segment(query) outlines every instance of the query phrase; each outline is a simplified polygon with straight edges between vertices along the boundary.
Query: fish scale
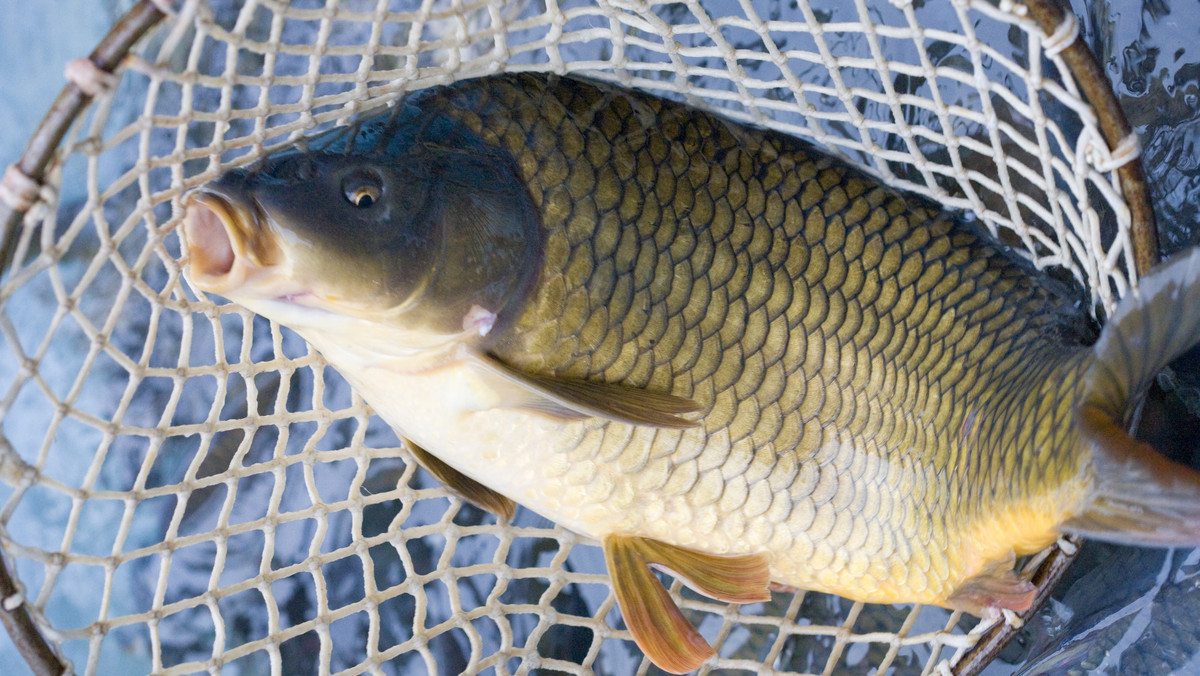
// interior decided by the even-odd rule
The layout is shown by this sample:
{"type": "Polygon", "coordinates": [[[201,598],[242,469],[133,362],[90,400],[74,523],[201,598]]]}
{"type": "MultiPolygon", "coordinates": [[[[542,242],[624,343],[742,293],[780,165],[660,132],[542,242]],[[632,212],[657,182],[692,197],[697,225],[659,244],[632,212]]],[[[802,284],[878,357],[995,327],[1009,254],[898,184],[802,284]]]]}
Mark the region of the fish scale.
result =
{"type": "Polygon", "coordinates": [[[295,328],[401,433],[412,457],[460,495],[507,518],[519,501],[601,542],[623,619],[653,662],[677,674],[696,668],[713,653],[649,569],[663,566],[712,598],[741,603],[766,600],[769,582],[879,602],[925,601],[984,615],[1030,607],[1035,589],[1012,572],[1013,557],[1045,547],[1064,530],[1132,544],[1200,544],[1200,474],[1172,464],[1130,438],[1121,425],[1154,373],[1200,339],[1200,250],[1166,264],[1120,305],[1098,339],[1060,287],[936,206],[898,193],[789,136],[744,126],[683,105],[606,85],[548,75],[510,73],[419,92],[388,111],[229,173],[189,197],[183,225],[191,282],[295,328]]]}
{"type": "MultiPolygon", "coordinates": [[[[751,134],[719,120],[648,96],[521,76],[485,86],[458,85],[440,105],[483,138],[512,152],[543,217],[544,256],[538,288],[495,352],[519,368],[664,390],[695,399],[706,411],[702,433],[690,443],[679,443],[683,433],[660,431],[651,436],[671,450],[652,480],[637,481],[638,492],[656,491],[664,523],[691,524],[686,544],[705,543],[707,551],[738,553],[771,542],[773,579],[885,601],[914,595],[937,602],[972,573],[948,552],[1015,494],[997,483],[1020,467],[1036,491],[1040,475],[1063,478],[1076,472],[1075,459],[1032,455],[1033,431],[1041,447],[1061,448],[1066,440],[1045,437],[1068,426],[1005,425],[1003,421],[1047,415],[1035,398],[1021,395],[1050,373],[1084,366],[1081,348],[1059,336],[1064,322],[1060,299],[1027,283],[1030,273],[969,231],[783,136],[751,134]],[[968,458],[955,438],[970,407],[991,420],[968,458]],[[901,553],[903,571],[872,560],[901,553]],[[810,480],[788,478],[794,467],[814,467],[810,480]],[[912,548],[885,551],[885,542],[912,544],[912,548]],[[874,458],[875,475],[865,475],[866,458],[874,458]]],[[[649,453],[622,422],[599,422],[586,447],[568,449],[575,463],[589,454],[596,466],[564,477],[563,493],[583,489],[594,500],[606,500],[619,479],[643,470],[649,453]],[[615,480],[593,485],[602,474],[615,480]]],[[[680,537],[646,519],[641,534],[678,542],[680,537]]],[[[1053,538],[1040,532],[1037,547],[1053,538]]]]}

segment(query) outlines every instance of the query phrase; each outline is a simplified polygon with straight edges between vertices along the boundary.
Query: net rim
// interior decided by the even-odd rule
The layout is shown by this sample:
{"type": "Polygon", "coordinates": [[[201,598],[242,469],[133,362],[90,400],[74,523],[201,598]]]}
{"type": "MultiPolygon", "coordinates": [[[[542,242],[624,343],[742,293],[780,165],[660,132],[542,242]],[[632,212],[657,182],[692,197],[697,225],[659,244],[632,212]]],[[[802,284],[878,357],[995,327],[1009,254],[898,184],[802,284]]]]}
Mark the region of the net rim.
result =
{"type": "MultiPolygon", "coordinates": [[[[19,159],[7,167],[0,182],[0,280],[10,271],[22,221],[36,216],[46,175],[70,127],[115,78],[114,74],[135,46],[166,18],[180,18],[168,0],[140,0],[119,19],[86,58],[77,59],[68,66],[66,84],[38,126],[19,159]]],[[[1130,214],[1133,254],[1137,276],[1143,276],[1160,261],[1155,219],[1135,136],[1100,64],[1079,34],[1077,18],[1056,0],[1001,0],[987,8],[1009,15],[1031,17],[1046,35],[1042,48],[1047,57],[1058,55],[1065,61],[1085,100],[1095,113],[1104,144],[1099,170],[1114,170],[1130,214]]],[[[1082,538],[1065,536],[1029,563],[1038,593],[1030,610],[976,627],[977,639],[970,647],[959,649],[950,661],[950,672],[958,676],[975,676],[990,663],[1041,606],[1074,559],[1082,538]]],[[[0,620],[30,668],[39,675],[68,673],[69,668],[38,626],[16,579],[11,574],[5,552],[0,548],[0,620]]],[[[911,4],[911,0],[887,0],[898,7],[911,4]]],[[[966,0],[947,0],[952,4],[976,4],[966,0]]]]}

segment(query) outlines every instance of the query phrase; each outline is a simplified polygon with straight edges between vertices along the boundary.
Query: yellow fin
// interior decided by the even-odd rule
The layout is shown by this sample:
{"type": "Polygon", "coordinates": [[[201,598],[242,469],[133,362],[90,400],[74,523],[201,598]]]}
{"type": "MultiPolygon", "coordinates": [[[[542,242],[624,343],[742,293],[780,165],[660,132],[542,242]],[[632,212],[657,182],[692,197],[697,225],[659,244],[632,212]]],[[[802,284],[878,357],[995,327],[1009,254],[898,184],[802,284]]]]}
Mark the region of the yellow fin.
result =
{"type": "Polygon", "coordinates": [[[524,373],[513,368],[491,355],[478,355],[475,361],[489,371],[535,395],[533,400],[521,403],[523,407],[569,417],[586,417],[593,416],[632,424],[677,429],[697,426],[699,422],[679,417],[683,414],[698,411],[701,407],[691,400],[669,394],[653,392],[625,385],[524,373]]]}
{"type": "Polygon", "coordinates": [[[515,502],[501,494],[466,476],[424,449],[405,438],[404,443],[417,462],[448,488],[467,501],[481,508],[496,514],[503,519],[511,519],[515,512],[515,502]]]}
{"type": "Polygon", "coordinates": [[[609,534],[603,541],[605,558],[624,620],[638,645],[653,663],[667,672],[680,674],[695,670],[716,653],[683,615],[650,567],[664,568],[677,575],[692,589],[719,600],[741,603],[769,600],[768,562],[764,555],[717,556],[705,554],[667,544],[653,539],[609,534]]]}
{"type": "Polygon", "coordinates": [[[1036,593],[1036,587],[1031,583],[1018,577],[1013,568],[1016,556],[1011,555],[988,566],[980,573],[962,583],[946,600],[945,606],[981,617],[995,617],[1000,610],[1025,611],[1032,606],[1036,593]]]}

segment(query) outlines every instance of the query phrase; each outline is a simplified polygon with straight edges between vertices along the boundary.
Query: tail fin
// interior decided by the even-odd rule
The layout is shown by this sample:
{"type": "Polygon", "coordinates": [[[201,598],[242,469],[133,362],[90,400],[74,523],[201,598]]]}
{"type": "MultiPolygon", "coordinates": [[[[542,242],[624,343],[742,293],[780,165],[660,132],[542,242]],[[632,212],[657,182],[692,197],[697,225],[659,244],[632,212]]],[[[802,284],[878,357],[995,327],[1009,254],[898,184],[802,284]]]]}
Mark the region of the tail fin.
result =
{"type": "Polygon", "coordinates": [[[1093,490],[1084,511],[1063,524],[1063,529],[1083,536],[1125,544],[1149,546],[1200,546],[1200,473],[1167,460],[1146,444],[1136,441],[1125,432],[1124,425],[1130,400],[1142,394],[1154,376],[1172,360],[1200,342],[1200,247],[1165,263],[1141,281],[1139,288],[1120,304],[1093,349],[1095,358],[1085,378],[1085,389],[1077,419],[1093,458],[1093,490]]]}

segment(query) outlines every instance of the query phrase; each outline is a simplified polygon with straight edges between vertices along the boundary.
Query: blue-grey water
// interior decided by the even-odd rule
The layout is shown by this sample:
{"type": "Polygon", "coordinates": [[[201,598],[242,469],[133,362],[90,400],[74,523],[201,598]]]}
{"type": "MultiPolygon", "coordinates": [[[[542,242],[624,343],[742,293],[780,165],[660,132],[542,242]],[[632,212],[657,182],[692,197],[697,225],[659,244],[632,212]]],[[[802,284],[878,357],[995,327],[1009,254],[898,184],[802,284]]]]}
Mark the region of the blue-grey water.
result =
{"type": "MultiPolygon", "coordinates": [[[[1200,640],[1200,553],[1122,549],[1090,544],[1052,602],[987,673],[1102,673],[1129,674],[1196,673],[1200,640]]],[[[1200,113],[1197,109],[1200,81],[1200,4],[1195,0],[1074,0],[1086,39],[1099,56],[1131,121],[1141,135],[1164,251],[1200,242],[1197,220],[1200,216],[1200,113]]],[[[0,167],[14,159],[60,87],[64,62],[87,53],[131,0],[65,0],[41,3],[0,0],[0,167]]],[[[59,579],[64,591],[47,611],[60,626],[79,626],[72,618],[97,616],[87,592],[94,578],[59,579]]],[[[203,659],[205,647],[190,640],[207,613],[171,617],[162,630],[168,660],[203,659]]],[[[145,645],[132,631],[127,638],[106,644],[101,673],[132,673],[146,669],[145,645]]],[[[10,530],[65,520],[69,506],[51,496],[31,495],[9,523],[10,530]]],[[[201,591],[207,582],[208,552],[183,550],[173,564],[191,578],[172,592],[185,595],[190,585],[201,591]]],[[[277,597],[290,599],[283,615],[299,620],[312,615],[311,592],[301,580],[280,582],[277,597]]],[[[248,520],[270,495],[270,485],[251,482],[239,495],[233,520],[248,520]]],[[[281,527],[275,550],[303,555],[313,534],[300,527],[281,527]]],[[[133,570],[118,581],[117,602],[136,610],[148,602],[133,570]]],[[[135,522],[149,542],[159,533],[171,505],[147,505],[146,515],[135,522]]],[[[183,528],[199,531],[212,523],[221,501],[199,499],[183,528]]],[[[404,472],[400,463],[375,462],[367,482],[380,492],[404,472]]],[[[414,541],[409,552],[418,571],[426,572],[438,563],[439,545],[414,541]]],[[[0,674],[21,674],[27,670],[6,636],[0,633],[0,674]]],[[[488,560],[493,554],[484,538],[465,539],[454,559],[488,560]]],[[[585,614],[599,602],[583,593],[559,597],[560,611],[585,614]]],[[[44,314],[34,304],[13,320],[32,336],[46,324],[44,314]]],[[[262,631],[260,613],[231,614],[230,624],[250,637],[262,631]]],[[[51,526],[43,533],[23,533],[18,539],[53,551],[62,535],[51,526]]],[[[517,552],[510,564],[547,565],[557,548],[517,552]]],[[[348,588],[330,594],[349,599],[361,594],[362,571],[347,570],[330,578],[351,581],[348,588]]],[[[464,581],[464,604],[486,600],[491,579],[464,581]]],[[[225,565],[229,576],[250,576],[259,563],[255,556],[242,560],[235,553],[225,565]]],[[[69,382],[76,364],[68,359],[43,367],[46,379],[69,382]]],[[[175,448],[177,466],[161,467],[163,484],[182,471],[197,448],[175,448]]],[[[345,486],[355,472],[351,462],[320,477],[329,486],[345,486]]],[[[845,610],[836,604],[824,609],[807,603],[807,616],[839,622],[845,610]]],[[[432,647],[445,653],[443,665],[452,674],[460,644],[441,640],[432,647]]],[[[225,398],[232,418],[245,408],[245,392],[233,388],[225,398]]],[[[368,510],[364,530],[384,528],[391,512],[368,510]]],[[[47,471],[69,482],[83,470],[65,463],[47,471]]],[[[637,662],[609,655],[605,672],[620,673],[637,662]]],[[[355,627],[335,628],[335,638],[353,652],[355,627]]],[[[511,597],[538,595],[537,580],[524,590],[520,581],[509,584],[511,597]]],[[[321,445],[333,448],[355,430],[334,429],[321,445]]],[[[1186,395],[1196,379],[1186,369],[1174,378],[1186,395]]],[[[381,445],[388,445],[390,432],[376,424],[367,431],[381,445]]],[[[269,400],[281,383],[263,382],[258,401],[269,400]]],[[[570,643],[570,629],[562,629],[542,644],[570,643]]],[[[34,439],[45,412],[32,412],[27,421],[34,439]]],[[[133,322],[115,338],[136,341],[139,323],[133,322]]],[[[99,524],[114,516],[99,510],[81,517],[99,524]]],[[[329,375],[335,398],[348,396],[335,375],[329,375]]],[[[527,636],[537,622],[531,618],[525,627],[515,620],[514,632],[527,636]]],[[[253,442],[251,456],[274,443],[268,437],[253,442]]],[[[34,584],[39,573],[33,565],[17,567],[34,584]]],[[[405,618],[412,609],[386,607],[381,612],[405,618]]],[[[12,375],[13,364],[0,362],[0,383],[12,375]]],[[[574,560],[585,566],[595,562],[585,548],[574,560]]],[[[305,496],[288,493],[281,506],[282,511],[305,496]]],[[[379,560],[379,571],[399,570],[397,562],[379,560]]],[[[87,646],[76,646],[71,654],[78,666],[87,646]]],[[[433,591],[433,605],[446,604],[446,594],[433,591]]],[[[248,674],[266,665],[252,662],[241,667],[248,674]]],[[[91,553],[104,554],[109,543],[98,542],[91,553]]],[[[294,392],[305,393],[312,383],[297,382],[294,392]]],[[[790,653],[800,654],[813,646],[789,646],[790,653]]],[[[211,354],[211,345],[201,343],[193,350],[211,354]]],[[[525,512],[519,518],[536,524],[538,517],[525,512]]],[[[77,199],[67,185],[62,200],[77,199]]],[[[288,348],[302,354],[303,346],[291,341],[288,348]]],[[[851,656],[846,662],[858,665],[865,656],[851,656]]],[[[408,525],[420,524],[423,515],[414,515],[408,525]]],[[[299,655],[311,646],[292,645],[299,655]]],[[[198,400],[214,393],[194,392],[198,400]]],[[[9,423],[5,435],[18,434],[9,423]]],[[[1179,452],[1188,453],[1186,438],[1179,452]]]]}

